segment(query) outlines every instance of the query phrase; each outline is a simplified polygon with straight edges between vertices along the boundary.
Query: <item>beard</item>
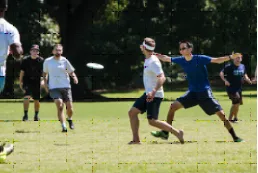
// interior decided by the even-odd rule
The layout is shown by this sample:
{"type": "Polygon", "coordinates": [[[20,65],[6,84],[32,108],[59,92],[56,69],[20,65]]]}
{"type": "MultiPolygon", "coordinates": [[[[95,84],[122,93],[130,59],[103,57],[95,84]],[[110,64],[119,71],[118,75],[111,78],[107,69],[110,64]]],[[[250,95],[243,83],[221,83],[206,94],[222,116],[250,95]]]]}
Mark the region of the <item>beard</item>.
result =
{"type": "Polygon", "coordinates": [[[62,55],[58,53],[55,54],[56,57],[60,57],[62,55]]]}

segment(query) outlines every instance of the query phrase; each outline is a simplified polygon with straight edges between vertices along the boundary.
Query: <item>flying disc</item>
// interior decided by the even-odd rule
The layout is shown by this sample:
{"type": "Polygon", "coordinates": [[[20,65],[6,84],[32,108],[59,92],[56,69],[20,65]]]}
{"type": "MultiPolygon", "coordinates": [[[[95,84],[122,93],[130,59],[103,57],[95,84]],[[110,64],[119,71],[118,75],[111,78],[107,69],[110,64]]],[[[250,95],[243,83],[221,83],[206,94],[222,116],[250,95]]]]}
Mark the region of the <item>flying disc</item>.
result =
{"type": "Polygon", "coordinates": [[[87,63],[86,66],[93,69],[102,69],[105,67],[103,65],[95,63],[87,63]]]}

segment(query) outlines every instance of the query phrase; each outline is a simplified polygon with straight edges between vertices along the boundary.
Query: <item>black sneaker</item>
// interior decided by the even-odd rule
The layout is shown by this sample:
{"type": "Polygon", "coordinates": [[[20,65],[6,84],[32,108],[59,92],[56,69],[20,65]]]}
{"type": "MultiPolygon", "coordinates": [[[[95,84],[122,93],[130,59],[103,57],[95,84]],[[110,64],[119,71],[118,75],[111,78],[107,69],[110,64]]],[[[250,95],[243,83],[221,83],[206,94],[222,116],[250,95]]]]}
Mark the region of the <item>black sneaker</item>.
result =
{"type": "Polygon", "coordinates": [[[26,115],[24,115],[22,120],[24,121],[28,121],[28,116],[26,115]]]}
{"type": "Polygon", "coordinates": [[[38,116],[34,116],[34,121],[39,121],[40,119],[38,116]]]}
{"type": "Polygon", "coordinates": [[[74,129],[74,125],[72,120],[68,120],[67,118],[67,120],[69,124],[70,129],[74,129]]]}
{"type": "Polygon", "coordinates": [[[67,132],[67,128],[63,128],[62,131],[63,132],[67,132]]]}

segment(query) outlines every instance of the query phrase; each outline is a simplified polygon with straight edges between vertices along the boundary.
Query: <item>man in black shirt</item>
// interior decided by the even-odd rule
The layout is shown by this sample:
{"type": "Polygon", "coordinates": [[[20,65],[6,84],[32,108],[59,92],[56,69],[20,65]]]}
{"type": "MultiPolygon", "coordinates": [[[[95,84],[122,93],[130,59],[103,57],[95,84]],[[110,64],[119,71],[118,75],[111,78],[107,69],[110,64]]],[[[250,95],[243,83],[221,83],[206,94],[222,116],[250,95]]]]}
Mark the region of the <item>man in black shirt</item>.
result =
{"type": "Polygon", "coordinates": [[[28,114],[29,102],[30,98],[34,98],[34,106],[35,112],[34,121],[39,121],[38,112],[39,114],[40,101],[39,103],[40,95],[40,88],[41,78],[43,71],[43,64],[44,60],[43,58],[39,56],[39,46],[37,45],[32,45],[30,52],[31,55],[23,59],[21,66],[20,79],[20,87],[24,93],[24,112],[23,121],[27,121],[28,119],[28,114]]]}

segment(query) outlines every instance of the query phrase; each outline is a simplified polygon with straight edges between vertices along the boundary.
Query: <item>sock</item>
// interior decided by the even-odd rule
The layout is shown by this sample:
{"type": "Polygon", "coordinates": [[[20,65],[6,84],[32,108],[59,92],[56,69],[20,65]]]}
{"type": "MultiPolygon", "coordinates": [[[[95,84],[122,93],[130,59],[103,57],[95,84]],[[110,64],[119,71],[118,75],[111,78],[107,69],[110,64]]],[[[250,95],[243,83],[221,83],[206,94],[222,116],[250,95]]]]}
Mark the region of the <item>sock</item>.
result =
{"type": "Polygon", "coordinates": [[[229,131],[229,132],[234,140],[239,138],[237,137],[233,128],[232,127],[229,131]]]}
{"type": "Polygon", "coordinates": [[[39,111],[35,111],[35,116],[38,116],[39,111]]]}
{"type": "Polygon", "coordinates": [[[24,111],[24,116],[28,116],[28,111],[26,111],[28,110],[24,111]]]}
{"type": "Polygon", "coordinates": [[[66,129],[66,123],[64,122],[60,125],[62,125],[62,128],[66,129]]]}
{"type": "Polygon", "coordinates": [[[170,133],[168,132],[163,130],[161,131],[167,135],[170,133]]]}

